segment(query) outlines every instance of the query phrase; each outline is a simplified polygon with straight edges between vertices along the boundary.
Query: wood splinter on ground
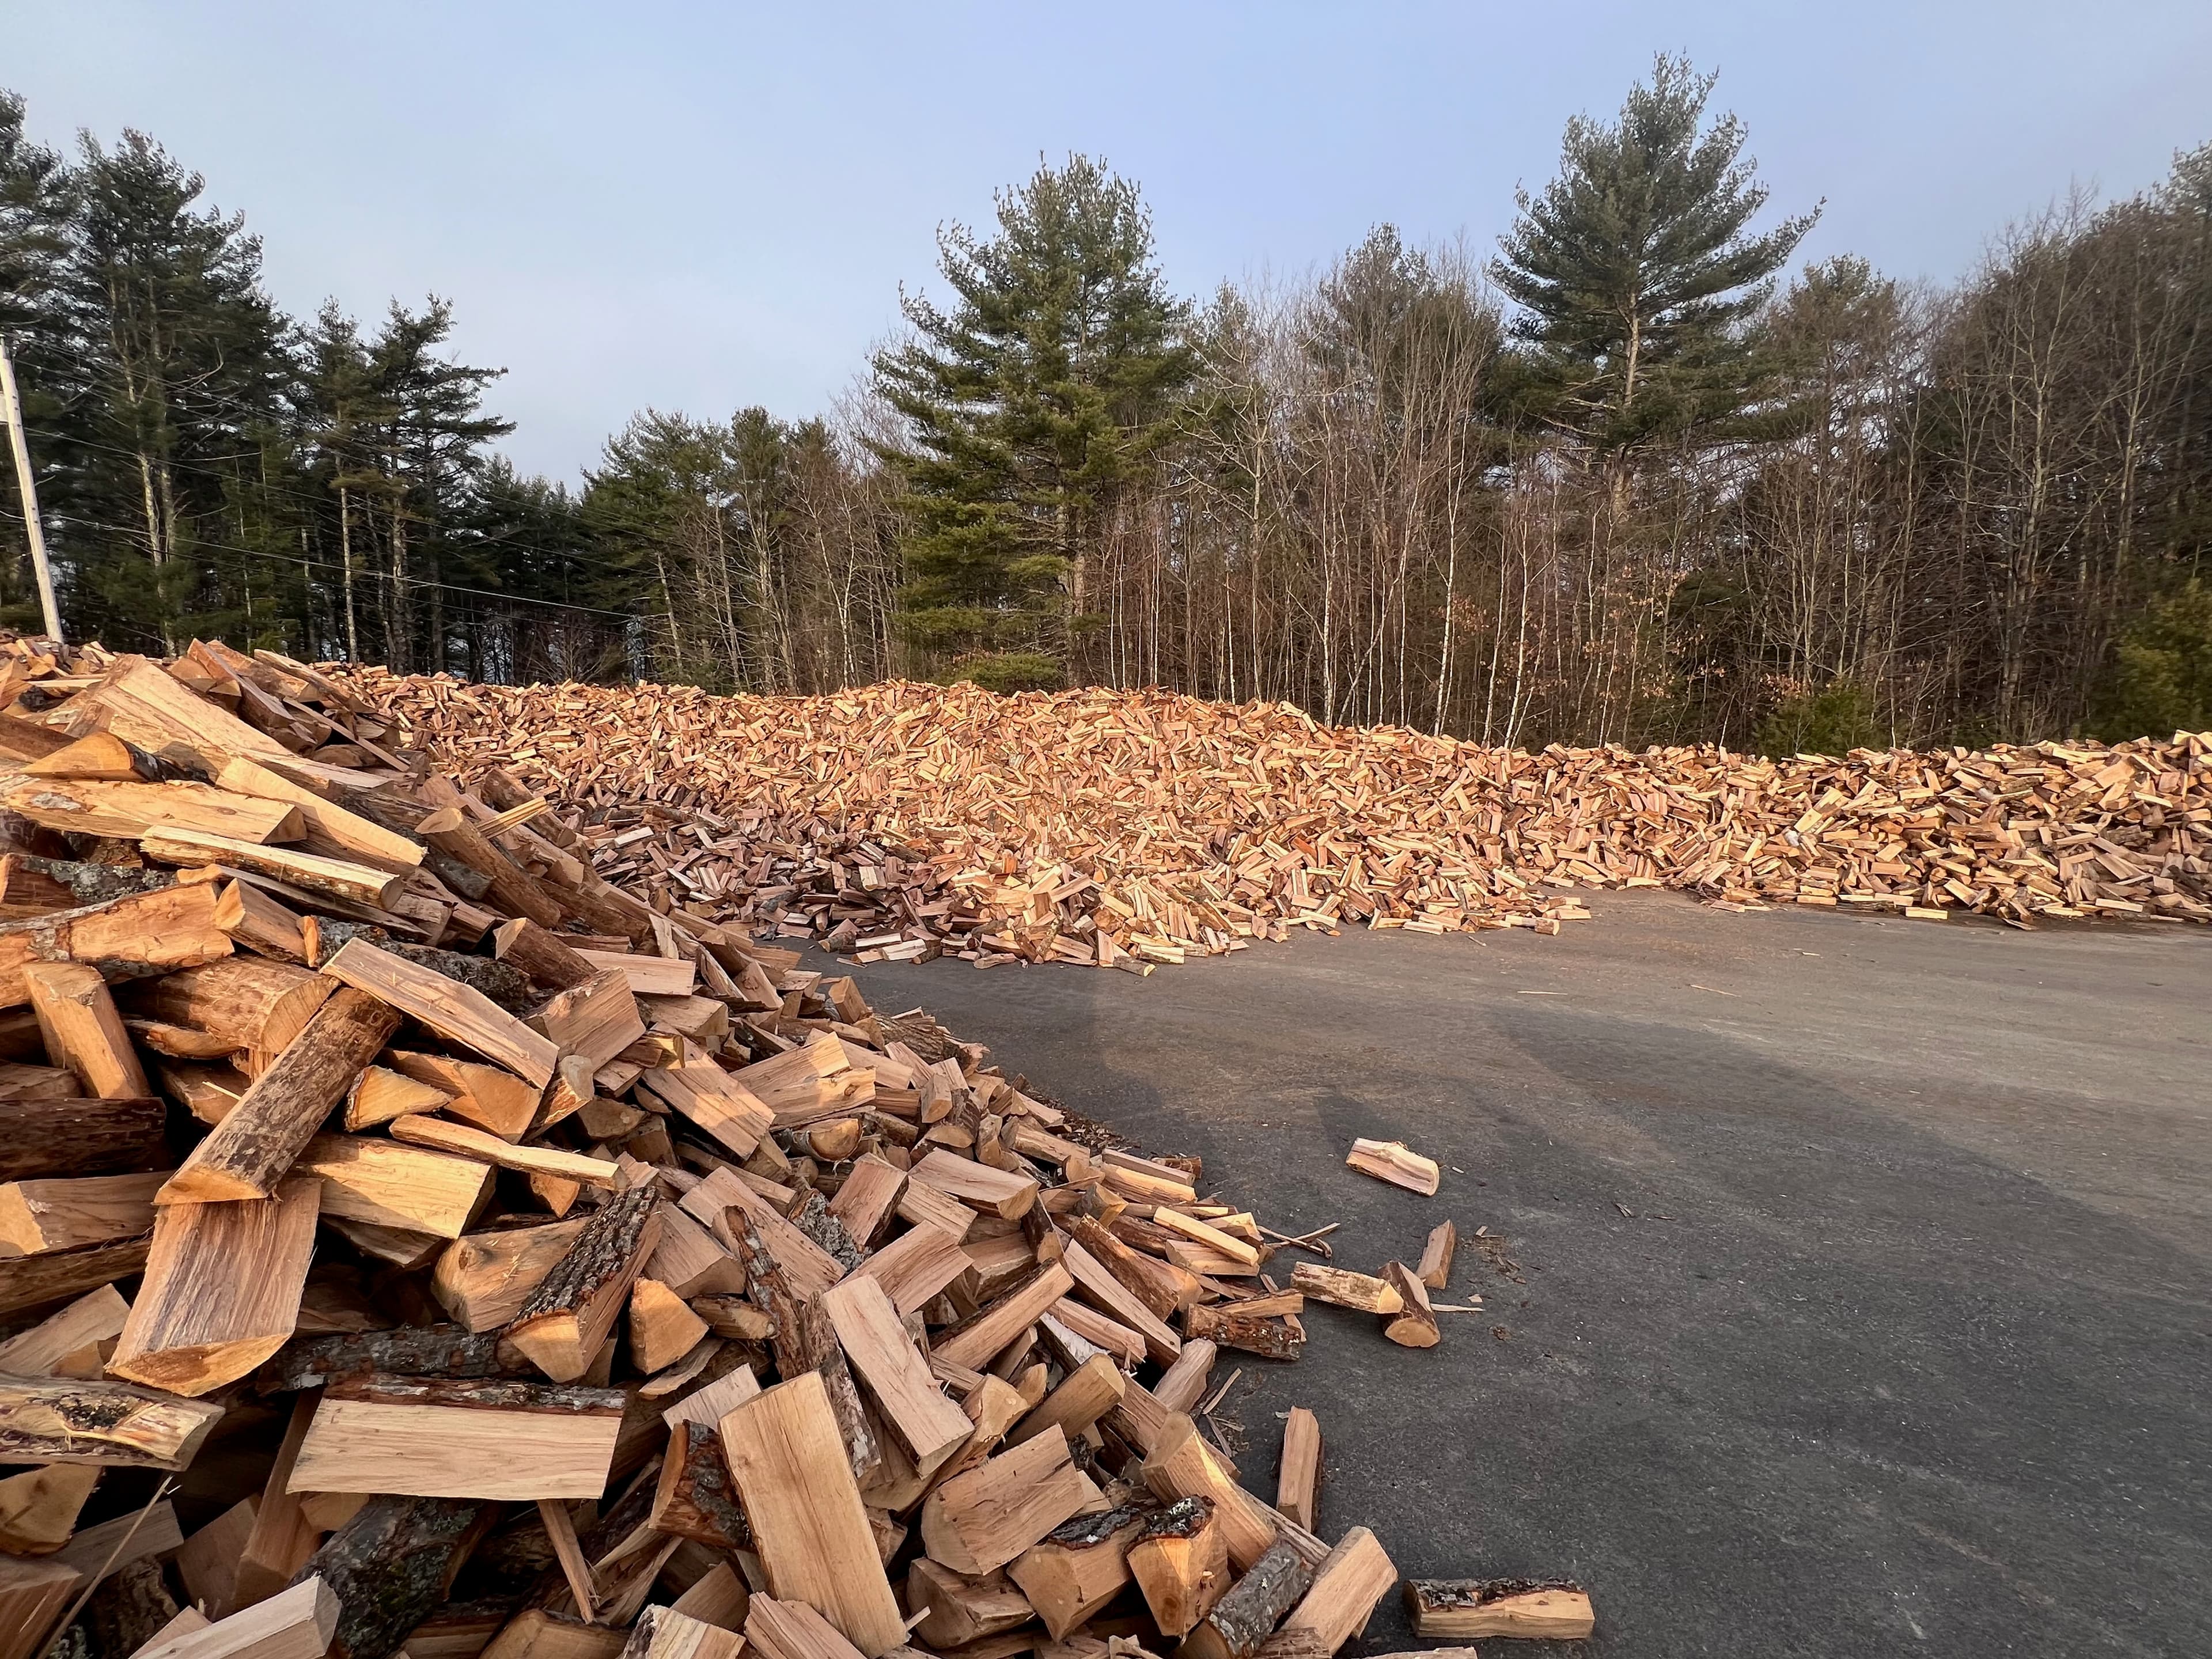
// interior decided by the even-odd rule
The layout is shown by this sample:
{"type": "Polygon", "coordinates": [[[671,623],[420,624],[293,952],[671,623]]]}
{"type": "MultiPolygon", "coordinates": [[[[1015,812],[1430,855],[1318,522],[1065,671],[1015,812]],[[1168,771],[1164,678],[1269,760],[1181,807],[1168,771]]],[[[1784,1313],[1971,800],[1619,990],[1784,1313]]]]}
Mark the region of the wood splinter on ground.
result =
{"type": "Polygon", "coordinates": [[[1425,1195],[1433,1196],[1438,1189],[1441,1174],[1437,1162],[1411,1152],[1401,1142],[1386,1142],[1357,1138],[1346,1160],[1347,1165],[1371,1176],[1425,1195]]]}

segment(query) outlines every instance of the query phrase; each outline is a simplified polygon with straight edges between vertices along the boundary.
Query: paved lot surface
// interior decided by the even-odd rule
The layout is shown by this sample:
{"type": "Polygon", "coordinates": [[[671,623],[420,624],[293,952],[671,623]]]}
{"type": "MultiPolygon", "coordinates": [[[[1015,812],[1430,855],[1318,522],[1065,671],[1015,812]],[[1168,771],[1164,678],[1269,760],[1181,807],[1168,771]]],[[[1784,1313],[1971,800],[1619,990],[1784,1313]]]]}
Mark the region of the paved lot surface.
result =
{"type": "MultiPolygon", "coordinates": [[[[1513,1275],[1463,1247],[1449,1298],[1482,1295],[1484,1313],[1446,1316],[1445,1344],[1425,1354],[1393,1348],[1363,1315],[1315,1308],[1304,1358],[1287,1368],[1250,1358],[1220,1415],[1254,1486],[1271,1492],[1285,1409],[1316,1407],[1327,1441],[1322,1531],[1371,1524],[1408,1575],[1573,1575],[1595,1595],[1599,1655],[2204,1655],[2212,1641],[2212,937],[2187,930],[2040,932],[1787,912],[1735,916],[1642,892],[1591,897],[1598,918],[1562,935],[1313,937],[1153,975],[935,964],[860,970],[878,1006],[925,1006],[1047,1092],[1163,1152],[1203,1154],[1212,1182],[1285,1231],[1338,1221],[1337,1265],[1369,1269],[1415,1252],[1437,1219],[1504,1239],[1513,1275]],[[1402,1139],[1448,1166],[1433,1200],[1382,1187],[1340,1167],[1354,1135],[1402,1139]]],[[[1412,1644],[1394,1601],[1351,1652],[1380,1653],[1412,1644]]],[[[1498,1643],[1485,1653],[1531,1658],[1575,1646],[1498,1643]]]]}

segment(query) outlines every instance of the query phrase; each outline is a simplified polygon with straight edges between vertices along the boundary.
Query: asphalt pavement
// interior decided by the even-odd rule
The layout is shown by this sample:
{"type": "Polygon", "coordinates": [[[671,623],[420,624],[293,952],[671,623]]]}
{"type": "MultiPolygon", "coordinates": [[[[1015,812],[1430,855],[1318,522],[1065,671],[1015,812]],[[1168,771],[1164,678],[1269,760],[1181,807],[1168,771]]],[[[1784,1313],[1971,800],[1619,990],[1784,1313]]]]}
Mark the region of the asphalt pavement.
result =
{"type": "MultiPolygon", "coordinates": [[[[1591,1644],[1484,1643],[1491,1656],[1984,1656],[2212,1654],[2212,934],[2180,927],[2039,931],[1790,910],[1738,915],[1642,892],[1589,896],[1596,917],[1560,934],[1309,936],[1153,974],[941,963],[857,970],[878,1008],[924,1006],[1048,1095],[1161,1152],[1202,1155],[1208,1182],[1288,1233],[1336,1222],[1334,1265],[1373,1272],[1449,1217],[1463,1241],[1448,1302],[1481,1297],[1481,1312],[1443,1315],[1443,1344],[1424,1352],[1390,1346],[1368,1316],[1312,1305],[1305,1355],[1290,1366],[1225,1353],[1216,1377],[1243,1372],[1217,1414],[1252,1486],[1269,1494],[1287,1407],[1316,1409],[1326,1440],[1321,1531],[1370,1525],[1407,1576],[1576,1577],[1594,1595],[1599,1633],[1591,1644]],[[1434,1199],[1389,1188],[1341,1165],[1359,1135],[1401,1139],[1445,1166],[1434,1199]]],[[[1394,1599],[1349,1654],[1415,1646],[1394,1599]]]]}

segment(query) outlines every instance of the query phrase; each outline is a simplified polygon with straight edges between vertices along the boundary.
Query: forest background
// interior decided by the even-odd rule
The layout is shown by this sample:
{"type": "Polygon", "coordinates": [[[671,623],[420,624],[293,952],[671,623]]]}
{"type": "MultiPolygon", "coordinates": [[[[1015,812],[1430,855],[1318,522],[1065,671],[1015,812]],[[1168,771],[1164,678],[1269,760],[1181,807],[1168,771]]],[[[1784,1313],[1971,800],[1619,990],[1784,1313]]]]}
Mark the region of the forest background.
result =
{"type": "MultiPolygon", "coordinates": [[[[1411,246],[1386,224],[1310,277],[1177,295],[1163,276],[1139,183],[1076,154],[1001,191],[994,224],[942,231],[935,299],[902,292],[903,325],[826,416],[638,414],[575,487],[520,474],[500,455],[495,369],[456,362],[447,302],[289,318],[268,296],[246,219],[206,207],[204,180],[141,132],[57,154],[27,138],[22,100],[0,93],[0,301],[67,628],[118,648],[171,649],[192,635],[490,680],[653,678],[726,691],[815,692],[902,674],[1017,690],[1086,683],[1292,702],[1327,721],[1390,722],[1499,744],[1716,742],[1773,751],[2159,733],[2212,726],[2212,144],[2182,155],[2156,188],[2115,203],[2077,193],[1993,234],[1978,267],[1949,286],[1905,285],[1852,257],[1793,263],[1818,204],[1769,204],[1739,124],[1688,62],[1662,58],[1612,118],[1568,123],[1558,170],[1495,248],[1411,246]]],[[[0,623],[35,630],[39,615],[19,499],[0,488],[0,623]]]]}

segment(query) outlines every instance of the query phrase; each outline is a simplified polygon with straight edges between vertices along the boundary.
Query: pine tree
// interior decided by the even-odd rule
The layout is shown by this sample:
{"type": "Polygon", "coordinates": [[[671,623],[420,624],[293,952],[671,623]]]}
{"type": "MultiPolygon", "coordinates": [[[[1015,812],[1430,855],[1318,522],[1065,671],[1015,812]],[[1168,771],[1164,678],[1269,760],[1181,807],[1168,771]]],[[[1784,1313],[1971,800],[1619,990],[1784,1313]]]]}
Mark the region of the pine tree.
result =
{"type": "Polygon", "coordinates": [[[57,514],[75,521],[63,572],[72,626],[85,634],[177,648],[193,631],[246,630],[258,581],[269,605],[268,571],[249,579],[243,569],[269,562],[266,518],[246,508],[241,494],[261,470],[240,471],[241,456],[259,458],[282,424],[291,368],[283,348],[283,322],[260,287],[260,247],[240,218],[197,206],[204,185],[144,134],[129,131],[111,151],[85,136],[70,178],[70,234],[57,280],[69,337],[60,355],[67,486],[58,491],[57,514]]]}
{"type": "Polygon", "coordinates": [[[374,465],[368,435],[393,419],[395,412],[380,397],[356,321],[327,301],[298,346],[300,367],[295,413],[304,470],[332,509],[325,514],[321,550],[336,578],[328,626],[332,647],[349,661],[362,661],[362,641],[377,612],[375,585],[362,580],[373,566],[372,514],[376,502],[389,504],[396,490],[374,465]]]}
{"type": "Polygon", "coordinates": [[[448,527],[467,518],[476,483],[489,460],[488,444],[514,431],[514,423],[483,412],[483,389],[506,371],[455,364],[437,354],[453,332],[452,307],[434,295],[418,313],[395,304],[367,351],[374,395],[381,416],[372,445],[374,465],[383,477],[389,502],[383,527],[386,573],[385,643],[387,663],[397,671],[443,672],[457,629],[447,608],[444,561],[454,550],[448,527]]]}
{"type": "Polygon", "coordinates": [[[1614,124],[1576,117],[1565,130],[1561,171],[1540,197],[1518,192],[1519,219],[1490,268],[1492,281],[1524,310],[1515,331],[1537,349],[1520,363],[1524,401],[1539,416],[1616,453],[1651,437],[1682,432],[1736,414],[1751,397],[1757,366],[1739,325],[1765,301],[1774,276],[1817,219],[1819,208],[1754,235],[1748,228],[1768,198],[1743,149],[1747,132],[1732,113],[1706,125],[1705,109],[1716,76],[1698,75],[1685,59],[1660,57],[1649,83],[1632,87],[1614,124]]]}
{"type": "Polygon", "coordinates": [[[1169,293],[1156,264],[1150,218],[1136,184],[1079,155],[997,197],[997,234],[983,240],[959,225],[940,234],[940,272],[955,295],[950,310],[915,296],[902,305],[915,337],[875,360],[876,386],[906,423],[908,442],[884,453],[903,477],[909,520],[902,625],[909,641],[948,659],[952,675],[1003,690],[1060,684],[1085,626],[1090,571],[1119,491],[1169,434],[1173,410],[1195,379],[1198,358],[1187,342],[1188,307],[1169,293]]]}

